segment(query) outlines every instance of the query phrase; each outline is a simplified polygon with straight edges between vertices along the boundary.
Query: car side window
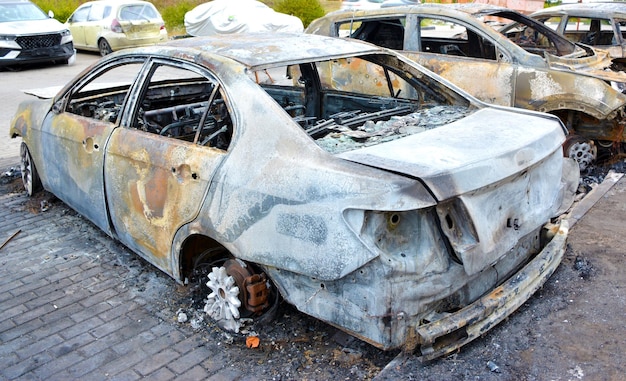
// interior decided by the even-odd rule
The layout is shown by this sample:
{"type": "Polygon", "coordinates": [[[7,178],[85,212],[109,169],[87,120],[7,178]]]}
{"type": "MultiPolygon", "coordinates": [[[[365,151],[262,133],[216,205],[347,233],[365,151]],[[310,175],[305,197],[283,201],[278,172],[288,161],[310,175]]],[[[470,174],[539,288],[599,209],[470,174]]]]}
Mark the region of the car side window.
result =
{"type": "Polygon", "coordinates": [[[88,17],[91,8],[91,4],[86,6],[82,7],[75,11],[73,15],[71,17],[69,21],[72,22],[83,22],[87,21],[88,17]]]}
{"type": "Polygon", "coordinates": [[[622,41],[625,41],[626,39],[626,20],[620,19],[615,19],[614,21],[618,33],[621,35],[622,41]]]}
{"type": "Polygon", "coordinates": [[[88,21],[99,21],[104,19],[104,14],[105,6],[102,4],[98,3],[94,3],[91,8],[88,21]]]}
{"type": "Polygon", "coordinates": [[[561,22],[562,18],[561,16],[555,16],[551,17],[538,20],[550,28],[556,31],[558,28],[561,22]]]}
{"type": "Polygon", "coordinates": [[[419,23],[421,40],[420,41],[421,51],[432,53],[476,58],[492,60],[496,60],[496,50],[494,44],[474,31],[458,23],[448,20],[433,18],[421,18],[419,23]]]}
{"type": "Polygon", "coordinates": [[[593,46],[598,45],[611,45],[615,42],[614,34],[611,22],[607,19],[597,18],[569,17],[564,31],[565,37],[573,41],[593,46]]]}
{"type": "Polygon", "coordinates": [[[109,70],[100,72],[95,76],[91,77],[86,81],[79,84],[71,93],[67,101],[65,111],[70,113],[89,118],[103,121],[111,123],[117,123],[123,106],[130,89],[143,65],[143,61],[139,61],[116,66],[109,70]]]}
{"type": "Polygon", "coordinates": [[[192,70],[163,64],[155,66],[137,102],[138,107],[132,127],[167,137],[187,141],[196,144],[226,150],[229,146],[233,130],[232,121],[219,84],[213,79],[192,70]]]}
{"type": "Polygon", "coordinates": [[[400,18],[383,19],[369,20],[364,20],[357,23],[350,21],[339,24],[339,33],[342,34],[344,33],[353,38],[369,42],[379,46],[396,50],[402,50],[403,48],[405,29],[405,18],[400,18]]]}

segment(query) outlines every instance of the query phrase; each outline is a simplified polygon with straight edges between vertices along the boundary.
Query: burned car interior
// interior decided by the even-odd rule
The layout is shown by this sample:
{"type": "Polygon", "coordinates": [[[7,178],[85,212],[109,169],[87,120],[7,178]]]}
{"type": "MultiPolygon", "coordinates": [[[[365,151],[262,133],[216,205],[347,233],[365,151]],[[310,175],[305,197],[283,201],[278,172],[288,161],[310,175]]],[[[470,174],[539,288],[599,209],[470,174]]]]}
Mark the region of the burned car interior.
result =
{"type": "Polygon", "coordinates": [[[360,57],[305,64],[277,69],[277,73],[287,73],[282,80],[277,80],[265,70],[255,71],[251,77],[323,148],[332,153],[337,153],[398,138],[451,122],[468,114],[469,103],[459,97],[452,100],[448,92],[440,89],[438,84],[428,78],[411,78],[372,56],[370,62],[360,57]],[[367,86],[371,72],[383,74],[378,78],[386,78],[386,83],[377,82],[375,86],[367,86]],[[325,79],[338,76],[345,77],[345,82],[325,79]],[[360,85],[355,92],[355,83],[360,85]]]}
{"type": "MultiPolygon", "coordinates": [[[[226,150],[230,142],[233,129],[229,114],[218,85],[213,81],[190,71],[169,66],[157,66],[152,75],[151,79],[141,93],[141,105],[132,119],[134,122],[130,127],[159,135],[226,150]]],[[[129,84],[124,86],[115,85],[105,90],[100,86],[85,86],[85,91],[78,91],[68,103],[67,112],[116,124],[131,84],[129,84]]]]}
{"type": "MultiPolygon", "coordinates": [[[[492,60],[499,59],[497,50],[494,44],[473,29],[458,22],[441,17],[419,17],[420,31],[405,31],[405,17],[386,17],[375,19],[352,20],[337,25],[342,30],[348,29],[349,37],[369,42],[384,47],[396,50],[408,50],[492,60]],[[435,26],[448,28],[450,33],[445,33],[435,30],[435,26]],[[416,37],[414,41],[405,41],[405,33],[416,37]]],[[[573,53],[577,50],[573,44],[560,44],[558,40],[553,39],[547,29],[541,25],[528,25],[514,13],[502,12],[490,13],[483,16],[487,19],[492,19],[491,25],[528,52],[542,56],[545,52],[559,56],[565,56],[573,53]]]]}

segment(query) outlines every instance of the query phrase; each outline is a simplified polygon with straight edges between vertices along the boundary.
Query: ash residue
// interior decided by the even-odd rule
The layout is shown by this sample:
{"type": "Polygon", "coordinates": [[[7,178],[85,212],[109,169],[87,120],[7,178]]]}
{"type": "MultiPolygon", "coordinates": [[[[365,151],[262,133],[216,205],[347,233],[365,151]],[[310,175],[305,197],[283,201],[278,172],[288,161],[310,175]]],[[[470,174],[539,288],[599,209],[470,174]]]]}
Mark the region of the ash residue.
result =
{"type": "Polygon", "coordinates": [[[615,160],[594,164],[581,173],[581,185],[585,193],[590,191],[595,185],[603,182],[609,172],[626,173],[626,160],[615,160]]]}
{"type": "MultiPolygon", "coordinates": [[[[324,128],[331,132],[316,141],[320,147],[333,154],[345,152],[390,141],[446,125],[467,116],[474,111],[465,107],[455,106],[436,106],[401,116],[392,116],[389,120],[381,121],[367,120],[363,123],[355,126],[345,123],[341,120],[335,119],[335,123],[329,125],[324,128]]],[[[354,114],[351,119],[358,119],[362,116],[354,114]]]]}

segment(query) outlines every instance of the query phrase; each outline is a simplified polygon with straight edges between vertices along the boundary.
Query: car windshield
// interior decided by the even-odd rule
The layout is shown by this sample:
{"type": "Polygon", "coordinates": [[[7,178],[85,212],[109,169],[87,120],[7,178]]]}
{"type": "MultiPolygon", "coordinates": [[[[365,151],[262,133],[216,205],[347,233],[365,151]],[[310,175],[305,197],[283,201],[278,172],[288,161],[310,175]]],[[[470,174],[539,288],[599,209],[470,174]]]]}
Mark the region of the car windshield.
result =
{"type": "Polygon", "coordinates": [[[518,45],[530,53],[537,54],[543,56],[545,52],[558,56],[567,56],[574,55],[578,56],[587,54],[583,49],[578,47],[567,39],[559,35],[551,29],[536,21],[518,13],[509,11],[492,12],[478,13],[474,15],[518,45]]]}
{"type": "Polygon", "coordinates": [[[49,17],[42,10],[32,3],[0,3],[0,22],[26,21],[47,19],[49,17]]]}
{"type": "Polygon", "coordinates": [[[122,21],[145,20],[150,20],[158,18],[158,14],[154,7],[148,4],[134,4],[122,7],[119,14],[119,19],[122,21]]]}

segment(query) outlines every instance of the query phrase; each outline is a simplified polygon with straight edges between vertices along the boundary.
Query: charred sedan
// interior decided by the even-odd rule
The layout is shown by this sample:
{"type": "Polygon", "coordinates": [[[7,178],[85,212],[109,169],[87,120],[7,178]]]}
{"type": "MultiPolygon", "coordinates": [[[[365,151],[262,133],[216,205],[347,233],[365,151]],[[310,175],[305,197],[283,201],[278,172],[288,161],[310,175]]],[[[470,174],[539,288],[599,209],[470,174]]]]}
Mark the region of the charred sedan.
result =
{"type": "Polygon", "coordinates": [[[510,314],[539,288],[561,262],[567,233],[567,221],[552,226],[548,222],[568,205],[568,188],[578,183],[576,163],[561,154],[566,132],[558,119],[550,115],[485,105],[399,55],[369,44],[319,36],[273,34],[180,39],[161,46],[124,51],[104,57],[63,88],[53,99],[23,102],[12,122],[11,137],[22,137],[23,182],[30,195],[42,186],[118,240],[181,283],[193,283],[199,273],[207,287],[206,312],[223,328],[237,331],[242,317],[262,319],[273,311],[281,297],[304,312],[340,328],[380,348],[417,349],[429,359],[448,352],[477,337],[510,314]]]}

